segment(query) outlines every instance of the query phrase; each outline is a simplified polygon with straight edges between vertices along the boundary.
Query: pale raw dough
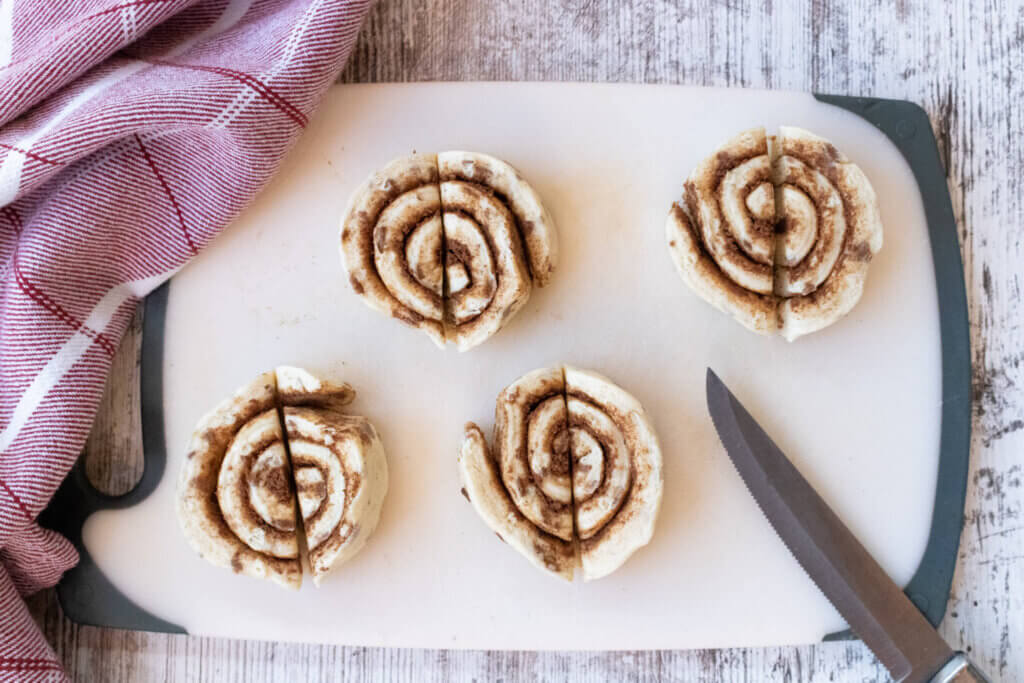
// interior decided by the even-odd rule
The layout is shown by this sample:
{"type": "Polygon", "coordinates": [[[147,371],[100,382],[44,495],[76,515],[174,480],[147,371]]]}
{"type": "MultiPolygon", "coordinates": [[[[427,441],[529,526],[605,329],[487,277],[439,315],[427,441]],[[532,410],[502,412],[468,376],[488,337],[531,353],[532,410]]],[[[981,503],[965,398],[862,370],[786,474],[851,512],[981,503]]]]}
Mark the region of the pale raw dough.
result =
{"type": "Polygon", "coordinates": [[[574,482],[579,489],[574,502],[582,568],[585,580],[601,578],[616,570],[637,550],[650,542],[660,509],[663,491],[662,453],[651,422],[639,402],[609,379],[593,372],[566,366],[564,372],[572,442],[574,482]],[[600,479],[588,476],[593,467],[602,467],[604,471],[600,479]],[[599,483],[588,487],[587,478],[599,483]],[[582,460],[588,466],[586,470],[580,465],[582,460]]]}
{"type": "Polygon", "coordinates": [[[543,205],[538,194],[510,164],[485,154],[462,151],[450,151],[437,154],[439,173],[442,182],[461,181],[476,183],[490,189],[505,200],[520,227],[523,237],[525,250],[529,260],[529,269],[534,282],[538,287],[544,287],[549,283],[558,261],[558,241],[554,221],[543,205]]]}
{"type": "Polygon", "coordinates": [[[569,457],[563,374],[561,367],[536,370],[525,375],[504,389],[497,398],[495,412],[495,446],[501,477],[517,509],[535,525],[545,532],[569,542],[573,537],[569,467],[569,457]]]}
{"type": "MultiPolygon", "coordinates": [[[[822,261],[833,264],[828,270],[814,268],[816,252],[812,249],[805,259],[791,268],[779,268],[779,282],[790,286],[779,308],[781,333],[788,340],[822,329],[846,315],[861,298],[870,261],[881,249],[883,242],[883,229],[875,191],[861,169],[840,153],[826,140],[799,128],[782,126],[778,138],[780,168],[784,168],[786,173],[782,180],[809,175],[826,180],[842,204],[822,213],[824,219],[816,226],[820,243],[822,234],[828,232],[826,224],[842,225],[844,238],[840,244],[830,245],[831,249],[822,257],[822,261]],[[801,267],[811,271],[813,278],[801,279],[801,267]]],[[[787,221],[790,230],[797,227],[796,221],[787,221]]],[[[793,218],[802,213],[794,211],[793,218]]]]}
{"type": "Polygon", "coordinates": [[[683,280],[703,299],[732,316],[749,329],[764,334],[780,333],[789,341],[834,323],[851,310],[861,296],[869,262],[882,246],[882,226],[875,194],[864,173],[827,141],[802,129],[782,126],[778,138],[768,138],[761,127],[747,131],[725,143],[695,169],[685,183],[683,198],[671,208],[665,228],[670,253],[683,280]]]}
{"type": "Polygon", "coordinates": [[[618,569],[636,550],[649,543],[659,513],[663,486],[661,451],[649,420],[637,400],[603,376],[588,371],[560,366],[531,371],[502,391],[497,400],[494,446],[492,453],[479,426],[467,424],[459,460],[463,491],[485,523],[503,540],[528,558],[536,566],[570,581],[579,567],[585,580],[600,578],[618,569]]]}
{"type": "Polygon", "coordinates": [[[355,399],[355,390],[346,383],[334,383],[323,380],[301,368],[289,366],[280,366],[275,369],[277,399],[281,406],[309,406],[339,411],[355,399]]]}
{"type": "MultiPolygon", "coordinates": [[[[285,587],[298,589],[301,583],[301,572],[294,514],[294,496],[286,501],[264,489],[257,492],[263,500],[270,500],[275,513],[269,521],[256,510],[253,521],[244,527],[239,521],[243,506],[249,506],[249,487],[232,491],[233,485],[244,485],[247,472],[261,461],[276,460],[283,452],[283,440],[275,405],[275,374],[271,371],[261,374],[199,420],[180,473],[177,496],[177,513],[184,536],[196,552],[212,564],[250,576],[269,579],[285,587]],[[287,516],[286,510],[291,510],[291,520],[279,519],[287,516]],[[224,492],[218,490],[218,482],[224,483],[224,492]],[[227,472],[223,469],[227,459],[227,472]]],[[[281,467],[287,469],[287,462],[277,464],[279,476],[281,467]]]]}
{"type": "Polygon", "coordinates": [[[346,415],[325,409],[284,406],[283,411],[286,437],[290,448],[299,504],[314,583],[319,586],[325,575],[360,552],[377,526],[388,487],[388,470],[383,446],[375,429],[365,417],[346,415]]]}
{"type": "Polygon", "coordinates": [[[546,533],[533,524],[513,504],[507,490],[501,480],[497,464],[488,447],[482,431],[472,422],[465,427],[465,433],[459,456],[459,464],[463,493],[486,524],[499,538],[522,554],[535,566],[558,577],[571,581],[578,563],[574,543],[546,533]]]}
{"type": "Polygon", "coordinates": [[[177,508],[181,528],[192,547],[212,564],[297,589],[302,581],[298,534],[304,534],[314,581],[317,586],[330,570],[357,555],[376,528],[389,482],[384,448],[372,424],[366,418],[340,413],[356,394],[348,384],[325,382],[300,368],[282,366],[258,376],[198,422],[179,480],[177,508]],[[297,508],[301,513],[301,525],[296,518],[297,508]]]}
{"type": "Polygon", "coordinates": [[[436,157],[432,155],[413,155],[393,160],[370,176],[351,196],[341,222],[340,246],[342,260],[349,275],[350,285],[370,307],[422,330],[440,347],[444,346],[442,284],[438,276],[443,264],[442,246],[439,232],[440,202],[436,157]],[[418,262],[411,264],[406,261],[405,234],[414,230],[417,238],[413,243],[418,262]]]}
{"type": "Polygon", "coordinates": [[[549,282],[557,263],[558,248],[555,224],[532,187],[506,162],[480,153],[454,151],[431,155],[415,155],[395,160],[376,172],[354,192],[341,222],[341,252],[352,289],[372,307],[425,331],[442,348],[447,340],[455,343],[460,352],[469,350],[498,332],[526,302],[533,286],[543,287],[549,282]]]}
{"type": "Polygon", "coordinates": [[[446,181],[441,184],[441,200],[444,207],[444,227],[446,250],[446,271],[448,275],[448,296],[446,300],[446,335],[462,351],[472,348],[492,336],[525,304],[531,292],[532,284],[515,218],[508,208],[492,194],[474,184],[456,181],[446,181]]]}

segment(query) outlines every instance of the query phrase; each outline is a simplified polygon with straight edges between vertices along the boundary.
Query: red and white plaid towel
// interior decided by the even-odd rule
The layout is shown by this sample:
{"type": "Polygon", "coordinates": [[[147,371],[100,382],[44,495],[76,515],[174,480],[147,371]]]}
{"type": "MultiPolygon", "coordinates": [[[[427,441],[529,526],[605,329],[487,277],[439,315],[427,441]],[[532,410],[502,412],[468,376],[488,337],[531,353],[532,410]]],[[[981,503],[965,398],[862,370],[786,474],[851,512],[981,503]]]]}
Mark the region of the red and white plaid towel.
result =
{"type": "Polygon", "coordinates": [[[78,559],[69,542],[34,522],[80,453],[98,405],[111,360],[138,301],[193,257],[240,211],[270,177],[349,54],[370,0],[0,0],[0,680],[63,680],[63,671],[20,598],[55,583],[78,559]]]}

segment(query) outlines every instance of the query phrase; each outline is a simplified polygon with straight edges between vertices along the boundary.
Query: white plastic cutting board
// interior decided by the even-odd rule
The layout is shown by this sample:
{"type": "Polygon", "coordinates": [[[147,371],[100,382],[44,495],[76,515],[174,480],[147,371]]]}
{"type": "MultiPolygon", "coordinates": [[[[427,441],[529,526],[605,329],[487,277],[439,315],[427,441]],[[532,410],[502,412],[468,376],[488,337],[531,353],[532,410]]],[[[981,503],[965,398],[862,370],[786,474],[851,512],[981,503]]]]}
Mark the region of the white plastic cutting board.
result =
{"type": "Polygon", "coordinates": [[[920,196],[907,164],[882,134],[856,116],[798,93],[621,85],[467,83],[336,86],[278,175],[242,217],[172,281],[166,322],[165,403],[168,467],[159,488],[136,508],[95,514],[84,527],[85,544],[104,573],[138,605],[197,634],[390,646],[525,649],[688,648],[813,642],[845,625],[777,539],[727,460],[705,411],[704,367],[713,366],[898,583],[910,580],[926,545],[937,471],[940,398],[939,331],[934,275],[920,196]],[[316,590],[309,580],[298,594],[213,567],[191,553],[174,515],[174,487],[191,430],[202,413],[259,372],[278,364],[299,364],[329,379],[349,381],[360,393],[352,411],[372,418],[388,450],[391,484],[380,526],[363,552],[316,590]],[[690,168],[732,134],[757,124],[803,126],[830,139],[865,170],[879,194],[886,245],[872,265],[863,300],[846,320],[794,344],[751,334],[691,294],[673,269],[665,244],[664,219],[690,168]],[[637,396],[652,417],[664,451],[665,499],[653,542],[607,579],[569,584],[542,574],[490,532],[459,493],[456,455],[464,421],[475,420],[489,431],[498,390],[532,368],[562,362],[599,370],[637,396]],[[497,336],[471,352],[439,351],[424,334],[368,309],[349,287],[336,248],[339,217],[350,192],[370,172],[397,155],[447,149],[481,150],[510,161],[536,187],[558,224],[562,260],[551,287],[534,291],[526,307],[497,336]]]}

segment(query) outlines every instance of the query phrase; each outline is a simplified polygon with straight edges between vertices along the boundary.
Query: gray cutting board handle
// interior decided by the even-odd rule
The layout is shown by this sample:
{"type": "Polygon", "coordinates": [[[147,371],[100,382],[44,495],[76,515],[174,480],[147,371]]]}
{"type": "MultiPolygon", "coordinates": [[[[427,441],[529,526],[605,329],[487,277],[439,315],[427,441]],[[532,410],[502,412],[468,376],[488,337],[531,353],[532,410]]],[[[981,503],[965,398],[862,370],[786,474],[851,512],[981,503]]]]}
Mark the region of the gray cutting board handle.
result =
{"type": "MultiPolygon", "coordinates": [[[[849,110],[875,125],[898,147],[910,165],[920,189],[927,220],[938,289],[942,356],[943,398],[938,481],[930,535],[921,564],[905,590],[933,625],[937,625],[945,612],[959,545],[966,489],[970,439],[970,355],[966,295],[956,226],[941,161],[928,117],[922,108],[907,101],[815,95],[818,100],[849,110]]],[[[164,284],[147,297],[143,329],[141,380],[143,443],[146,469],[134,490],[118,498],[100,494],[88,483],[82,463],[78,462],[40,518],[42,525],[57,530],[70,539],[82,556],[78,566],[66,573],[58,587],[58,596],[66,616],[79,623],[126,629],[181,633],[185,629],[153,616],[126,598],[98,569],[82,543],[82,527],[86,518],[96,510],[127,508],[149,496],[164,474],[166,459],[162,405],[163,332],[169,283],[164,284]]],[[[852,638],[852,633],[848,631],[827,635],[826,640],[852,638]]]]}
{"type": "Polygon", "coordinates": [[[66,572],[57,588],[58,599],[66,616],[77,623],[126,629],[172,633],[186,633],[182,627],[159,618],[138,606],[117,589],[94,562],[83,543],[82,532],[85,520],[95,511],[130,507],[145,499],[160,483],[166,468],[166,450],[163,419],[163,331],[169,284],[164,283],[146,298],[143,325],[143,343],[141,365],[141,417],[143,436],[144,469],[141,479],[132,490],[120,496],[110,496],[97,491],[88,481],[83,460],[79,459],[39,519],[43,526],[57,530],[68,538],[79,552],[80,560],[77,566],[66,572]]]}
{"type": "MultiPolygon", "coordinates": [[[[933,626],[938,626],[945,612],[957,557],[963,522],[970,450],[971,418],[971,359],[967,300],[957,228],[942,162],[927,113],[919,106],[908,101],[815,94],[818,100],[843,108],[862,117],[883,132],[903,154],[918,184],[926,217],[936,278],[940,323],[942,380],[942,402],[938,477],[930,534],[921,563],[904,590],[933,626]]],[[[825,641],[854,637],[849,630],[826,636],[825,641]]]]}

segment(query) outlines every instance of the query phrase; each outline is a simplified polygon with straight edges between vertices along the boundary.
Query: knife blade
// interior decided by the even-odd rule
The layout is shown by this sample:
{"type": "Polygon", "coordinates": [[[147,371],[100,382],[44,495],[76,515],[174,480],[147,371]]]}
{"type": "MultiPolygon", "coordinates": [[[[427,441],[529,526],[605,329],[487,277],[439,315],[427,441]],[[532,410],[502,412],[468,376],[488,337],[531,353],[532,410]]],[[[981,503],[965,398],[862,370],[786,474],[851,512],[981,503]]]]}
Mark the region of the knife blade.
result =
{"type": "Polygon", "coordinates": [[[707,404],[716,430],[734,466],[774,529],[805,571],[846,620],[852,629],[875,654],[896,681],[918,682],[960,680],[987,680],[959,653],[954,653],[925,618],[793,465],[713,371],[709,367],[706,382],[707,404]]]}

